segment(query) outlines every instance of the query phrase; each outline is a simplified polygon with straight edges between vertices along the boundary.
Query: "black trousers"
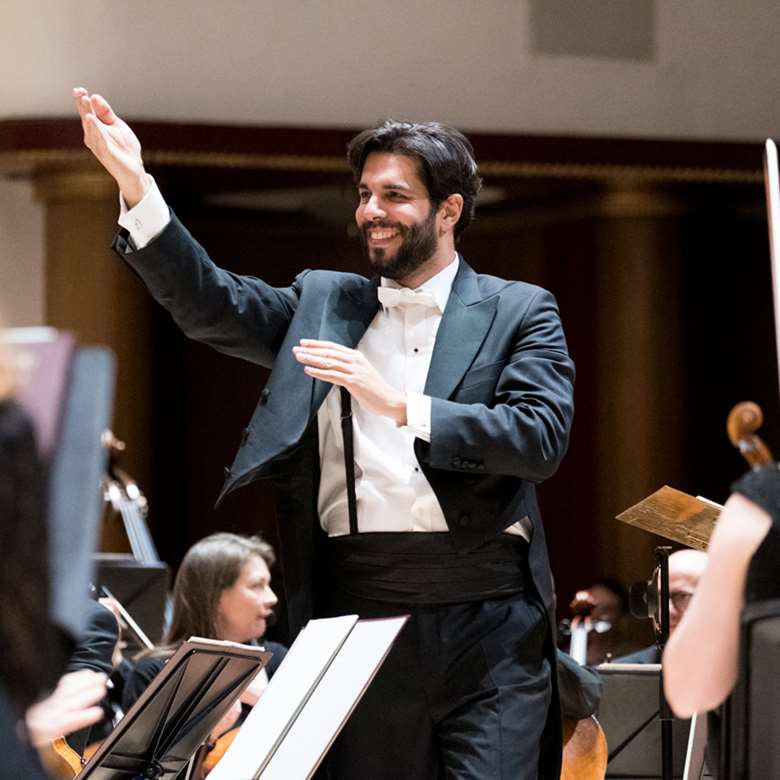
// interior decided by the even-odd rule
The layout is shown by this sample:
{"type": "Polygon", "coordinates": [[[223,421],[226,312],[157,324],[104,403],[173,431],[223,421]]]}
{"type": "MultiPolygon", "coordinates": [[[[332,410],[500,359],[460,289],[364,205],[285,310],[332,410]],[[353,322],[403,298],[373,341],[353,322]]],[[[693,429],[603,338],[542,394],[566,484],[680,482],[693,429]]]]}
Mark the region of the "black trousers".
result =
{"type": "Polygon", "coordinates": [[[547,628],[543,607],[521,595],[478,602],[436,607],[405,607],[366,600],[338,592],[331,603],[331,614],[358,614],[362,619],[410,613],[411,617],[328,755],[328,778],[335,780],[537,780],[540,744],[551,700],[551,668],[542,651],[547,628]]]}

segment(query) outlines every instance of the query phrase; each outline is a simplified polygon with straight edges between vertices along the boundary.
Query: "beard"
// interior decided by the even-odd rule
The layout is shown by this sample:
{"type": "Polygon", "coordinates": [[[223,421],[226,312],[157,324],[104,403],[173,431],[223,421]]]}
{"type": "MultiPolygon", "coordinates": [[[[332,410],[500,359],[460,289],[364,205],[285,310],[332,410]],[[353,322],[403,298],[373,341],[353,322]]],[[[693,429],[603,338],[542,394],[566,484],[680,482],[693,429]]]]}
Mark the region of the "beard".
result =
{"type": "Polygon", "coordinates": [[[396,280],[401,279],[415,272],[435,254],[438,244],[435,221],[436,213],[432,208],[431,213],[423,222],[415,224],[410,227],[400,223],[384,220],[367,223],[361,227],[359,233],[366,258],[373,269],[386,278],[396,280]],[[394,254],[388,254],[384,248],[370,248],[368,241],[368,228],[384,227],[398,230],[401,240],[401,244],[394,254]]]}

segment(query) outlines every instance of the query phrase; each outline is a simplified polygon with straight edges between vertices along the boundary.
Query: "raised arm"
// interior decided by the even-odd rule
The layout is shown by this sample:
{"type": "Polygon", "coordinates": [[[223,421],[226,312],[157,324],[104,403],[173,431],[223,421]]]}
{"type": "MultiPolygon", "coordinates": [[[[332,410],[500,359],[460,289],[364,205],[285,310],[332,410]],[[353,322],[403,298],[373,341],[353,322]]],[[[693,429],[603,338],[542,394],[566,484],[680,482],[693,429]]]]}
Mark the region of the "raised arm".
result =
{"type": "Polygon", "coordinates": [[[129,126],[115,114],[108,102],[101,96],[96,94],[90,95],[84,87],[73,88],[73,98],[82,123],[85,144],[116,182],[129,209],[140,202],[151,185],[143,165],[140,142],[129,126]]]}

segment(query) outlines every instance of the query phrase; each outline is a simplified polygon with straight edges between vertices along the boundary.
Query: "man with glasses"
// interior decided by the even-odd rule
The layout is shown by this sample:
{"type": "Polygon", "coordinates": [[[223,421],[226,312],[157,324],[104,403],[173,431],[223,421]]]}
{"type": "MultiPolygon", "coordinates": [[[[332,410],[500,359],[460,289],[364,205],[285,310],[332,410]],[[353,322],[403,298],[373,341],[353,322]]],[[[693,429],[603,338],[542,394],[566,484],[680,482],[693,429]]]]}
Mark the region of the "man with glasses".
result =
{"type": "MultiPolygon", "coordinates": [[[[690,549],[683,549],[671,554],[668,559],[669,577],[669,631],[670,635],[674,632],[689,604],[706,566],[707,558],[706,553],[690,549]]],[[[618,663],[661,663],[661,649],[654,644],[637,652],[615,659],[618,663]]]]}

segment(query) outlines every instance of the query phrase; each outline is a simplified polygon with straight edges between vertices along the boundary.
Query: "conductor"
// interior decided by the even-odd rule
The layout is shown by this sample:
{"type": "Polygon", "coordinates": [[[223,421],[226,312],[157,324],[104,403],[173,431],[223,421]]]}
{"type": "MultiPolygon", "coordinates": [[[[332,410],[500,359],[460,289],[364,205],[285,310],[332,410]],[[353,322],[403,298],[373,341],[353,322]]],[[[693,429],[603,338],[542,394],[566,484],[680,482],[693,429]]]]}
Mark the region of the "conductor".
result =
{"type": "Polygon", "coordinates": [[[549,611],[552,605],[551,575],[534,485],[554,473],[566,450],[572,415],[573,370],[554,297],[540,287],[476,273],[456,251],[457,241],[471,221],[481,182],[471,145],[461,132],[441,124],[387,121],[352,138],[347,155],[359,196],[355,218],[372,277],[318,270],[303,270],[287,288],[273,288],[258,278],[234,275],[217,267],[170,210],[143,165],[139,140],[101,96],[73,90],[87,145],[119,185],[123,203],[115,249],[187,335],[230,355],[273,369],[226,479],[221,496],[256,479],[277,477],[280,553],[287,577],[285,599],[291,623],[300,627],[312,614],[311,564],[315,554],[328,575],[322,608],[326,614],[358,613],[362,618],[406,614],[412,617],[328,757],[331,776],[340,780],[414,778],[558,778],[560,754],[559,723],[549,611]]]}

